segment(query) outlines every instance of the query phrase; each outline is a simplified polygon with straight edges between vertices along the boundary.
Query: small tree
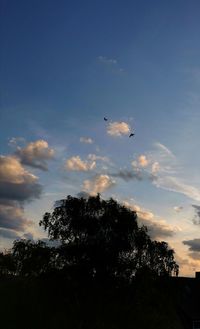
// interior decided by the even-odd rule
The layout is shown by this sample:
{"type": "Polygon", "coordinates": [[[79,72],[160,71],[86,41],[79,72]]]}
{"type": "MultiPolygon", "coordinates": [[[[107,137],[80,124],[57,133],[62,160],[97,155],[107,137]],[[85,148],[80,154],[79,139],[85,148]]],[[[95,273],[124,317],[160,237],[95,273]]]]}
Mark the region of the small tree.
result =
{"type": "Polygon", "coordinates": [[[16,274],[26,276],[36,276],[49,271],[54,267],[55,252],[54,248],[50,248],[42,241],[34,242],[30,240],[20,239],[22,240],[16,240],[13,245],[12,252],[12,256],[15,264],[16,270],[16,274]]]}
{"type": "Polygon", "coordinates": [[[0,253],[0,276],[4,276],[13,275],[16,273],[16,268],[12,253],[9,251],[5,252],[7,253],[0,253]]]}

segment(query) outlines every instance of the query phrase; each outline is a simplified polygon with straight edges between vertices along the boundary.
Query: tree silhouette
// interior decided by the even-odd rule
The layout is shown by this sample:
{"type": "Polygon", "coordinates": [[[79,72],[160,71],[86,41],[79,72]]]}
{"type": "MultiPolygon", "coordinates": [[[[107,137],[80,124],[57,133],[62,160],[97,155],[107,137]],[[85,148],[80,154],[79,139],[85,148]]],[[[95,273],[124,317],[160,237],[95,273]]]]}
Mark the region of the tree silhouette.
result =
{"type": "Polygon", "coordinates": [[[22,240],[16,240],[13,245],[12,251],[12,255],[15,266],[16,274],[26,276],[36,276],[49,271],[55,267],[54,261],[55,259],[55,248],[50,248],[42,241],[34,242],[30,240],[20,239],[22,240]]]}
{"type": "Polygon", "coordinates": [[[48,233],[49,238],[53,240],[61,240],[61,246],[57,248],[57,259],[59,259],[60,268],[80,275],[82,278],[86,276],[104,280],[110,278],[122,278],[129,280],[134,276],[143,271],[148,271],[155,275],[166,275],[170,276],[174,272],[178,272],[178,266],[174,260],[174,251],[168,248],[168,244],[164,242],[151,241],[146,228],[138,226],[136,212],[129,209],[112,199],[106,201],[101,199],[99,195],[86,199],[69,196],[65,199],[56,202],[55,207],[52,213],[45,213],[40,223],[48,233]]]}
{"type": "Polygon", "coordinates": [[[12,253],[9,251],[10,252],[6,252],[5,254],[1,252],[0,255],[0,274],[1,276],[5,276],[12,275],[16,273],[16,268],[12,253]]]}
{"type": "Polygon", "coordinates": [[[103,282],[107,281],[124,280],[128,283],[134,276],[170,276],[173,274],[178,275],[179,268],[174,259],[174,251],[168,247],[167,243],[163,241],[151,241],[146,226],[138,227],[136,212],[129,209],[112,199],[106,200],[102,200],[99,195],[94,197],[84,198],[78,198],[70,196],[63,200],[56,202],[55,207],[52,213],[45,213],[40,223],[48,233],[49,239],[61,241],[58,247],[50,247],[42,241],[23,240],[15,240],[11,251],[4,254],[0,252],[0,275],[9,275],[36,276],[54,271],[60,271],[71,278],[76,278],[85,281],[92,278],[103,282]]]}

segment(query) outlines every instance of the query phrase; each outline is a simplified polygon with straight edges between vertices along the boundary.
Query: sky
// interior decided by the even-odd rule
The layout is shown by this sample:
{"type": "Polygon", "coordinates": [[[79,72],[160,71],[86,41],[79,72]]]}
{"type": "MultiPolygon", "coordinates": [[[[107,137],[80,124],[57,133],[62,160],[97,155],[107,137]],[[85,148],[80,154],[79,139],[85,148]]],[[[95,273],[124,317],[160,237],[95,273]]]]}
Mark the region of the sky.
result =
{"type": "Polygon", "coordinates": [[[196,0],[162,0],[100,0],[42,0],[1,0],[0,9],[0,232],[0,250],[10,249],[15,238],[43,239],[47,236],[38,224],[45,212],[53,210],[54,202],[67,196],[94,195],[99,192],[104,199],[114,198],[137,212],[139,225],[146,225],[152,238],[166,241],[176,252],[175,256],[180,268],[180,276],[193,276],[200,268],[200,158],[199,148],[200,134],[200,38],[200,2],[196,0]]]}

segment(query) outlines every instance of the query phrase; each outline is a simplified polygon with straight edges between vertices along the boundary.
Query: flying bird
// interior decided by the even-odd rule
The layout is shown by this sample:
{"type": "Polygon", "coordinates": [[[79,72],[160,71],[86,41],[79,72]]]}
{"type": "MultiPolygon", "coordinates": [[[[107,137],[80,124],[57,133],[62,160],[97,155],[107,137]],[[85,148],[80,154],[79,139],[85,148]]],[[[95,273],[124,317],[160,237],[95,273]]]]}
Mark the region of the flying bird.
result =
{"type": "Polygon", "coordinates": [[[109,120],[105,117],[104,116],[104,121],[108,121],[109,120]]]}
{"type": "Polygon", "coordinates": [[[129,135],[129,138],[134,136],[136,134],[132,133],[129,135]]]}

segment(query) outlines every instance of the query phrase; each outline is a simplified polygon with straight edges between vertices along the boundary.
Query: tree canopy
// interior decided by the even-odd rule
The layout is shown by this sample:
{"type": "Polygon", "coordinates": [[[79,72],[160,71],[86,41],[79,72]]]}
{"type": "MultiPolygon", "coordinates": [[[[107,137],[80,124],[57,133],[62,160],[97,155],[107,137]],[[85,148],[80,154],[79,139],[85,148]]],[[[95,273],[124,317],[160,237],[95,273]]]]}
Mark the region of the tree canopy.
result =
{"type": "Polygon", "coordinates": [[[174,251],[168,247],[167,243],[163,241],[152,241],[145,226],[138,225],[136,212],[131,210],[123,205],[112,199],[106,200],[101,199],[100,195],[84,198],[73,197],[69,195],[67,198],[56,202],[52,213],[46,212],[39,224],[47,231],[50,240],[58,242],[57,246],[51,247],[43,241],[33,241],[24,239],[15,241],[11,251],[5,254],[0,253],[0,275],[9,275],[36,276],[54,271],[63,273],[72,278],[78,278],[79,280],[94,279],[104,282],[107,280],[124,280],[129,283],[136,276],[142,275],[165,276],[178,275],[179,268],[174,259],[174,251]]]}
{"type": "Polygon", "coordinates": [[[49,238],[53,240],[61,240],[61,245],[58,249],[61,267],[70,270],[77,270],[80,274],[98,278],[122,278],[130,280],[134,276],[144,271],[152,272],[152,274],[161,276],[166,275],[170,276],[174,273],[178,274],[178,266],[174,259],[174,251],[168,247],[166,242],[151,241],[145,226],[139,227],[137,221],[137,216],[136,212],[129,209],[112,199],[106,200],[102,200],[98,195],[87,198],[79,198],[70,196],[56,203],[52,213],[45,213],[43,218],[40,223],[48,233],[49,238]]]}

